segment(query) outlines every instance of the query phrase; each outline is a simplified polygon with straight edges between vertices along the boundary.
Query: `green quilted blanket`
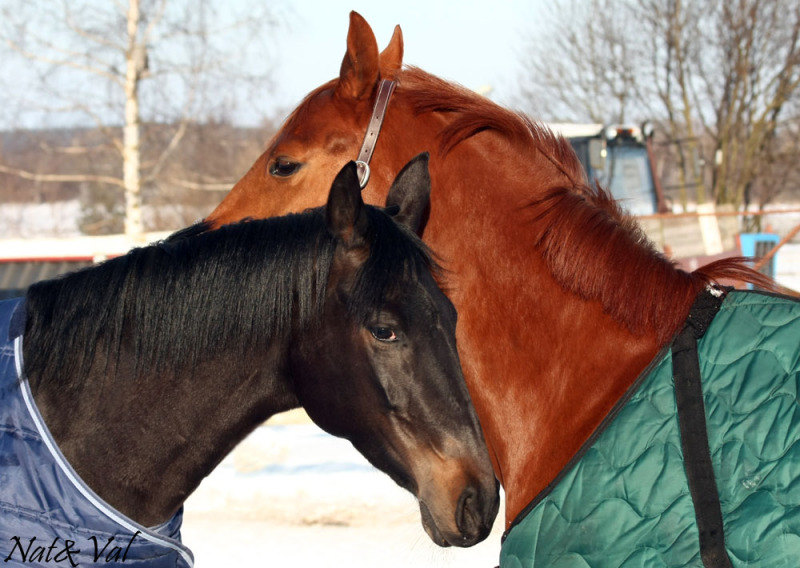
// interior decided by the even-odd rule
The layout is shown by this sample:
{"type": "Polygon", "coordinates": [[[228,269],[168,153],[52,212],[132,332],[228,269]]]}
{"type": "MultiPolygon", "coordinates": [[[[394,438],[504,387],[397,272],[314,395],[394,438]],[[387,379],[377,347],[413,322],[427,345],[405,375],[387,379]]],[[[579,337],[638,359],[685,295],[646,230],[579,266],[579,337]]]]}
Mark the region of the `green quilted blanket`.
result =
{"type": "MultiPolygon", "coordinates": [[[[707,333],[698,344],[710,449],[720,497],[728,554],[735,568],[800,567],[800,348],[800,301],[760,293],[735,291],[728,294],[707,333]]],[[[661,355],[615,417],[548,495],[544,496],[525,517],[514,523],[502,546],[501,568],[702,567],[693,507],[684,469],[673,384],[671,353],[667,350],[661,355]]]]}

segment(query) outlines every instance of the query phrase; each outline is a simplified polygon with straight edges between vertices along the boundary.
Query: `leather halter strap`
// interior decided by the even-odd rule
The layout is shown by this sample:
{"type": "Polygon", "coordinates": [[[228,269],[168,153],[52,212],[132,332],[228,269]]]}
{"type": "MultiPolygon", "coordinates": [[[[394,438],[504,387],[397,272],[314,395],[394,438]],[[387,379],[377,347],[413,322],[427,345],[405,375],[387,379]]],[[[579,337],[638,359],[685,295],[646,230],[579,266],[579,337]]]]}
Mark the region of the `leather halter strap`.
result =
{"type": "Polygon", "coordinates": [[[382,125],[391,95],[396,85],[396,82],[388,79],[382,79],[379,85],[375,103],[370,121],[368,125],[362,145],[356,161],[359,182],[362,189],[367,185],[370,175],[369,163],[373,154],[382,125]]]}

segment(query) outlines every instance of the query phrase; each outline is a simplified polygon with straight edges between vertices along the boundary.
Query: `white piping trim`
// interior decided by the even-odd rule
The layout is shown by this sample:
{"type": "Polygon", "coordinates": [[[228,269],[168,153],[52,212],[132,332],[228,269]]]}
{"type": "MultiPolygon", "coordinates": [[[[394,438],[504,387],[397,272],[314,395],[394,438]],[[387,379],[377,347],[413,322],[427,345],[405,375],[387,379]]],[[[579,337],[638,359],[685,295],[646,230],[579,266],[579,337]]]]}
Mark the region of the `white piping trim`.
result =
{"type": "Polygon", "coordinates": [[[144,527],[139,526],[122,516],[99,498],[77,475],[65,459],[52,438],[32,398],[29,383],[23,374],[22,335],[14,338],[15,363],[17,374],[21,387],[21,391],[29,413],[35,424],[39,434],[59,467],[76,489],[99,510],[110,519],[132,534],[139,532],[142,538],[153,543],[161,545],[176,551],[181,555],[190,567],[194,566],[193,558],[189,552],[173,542],[160,538],[149,531],[144,527]]]}

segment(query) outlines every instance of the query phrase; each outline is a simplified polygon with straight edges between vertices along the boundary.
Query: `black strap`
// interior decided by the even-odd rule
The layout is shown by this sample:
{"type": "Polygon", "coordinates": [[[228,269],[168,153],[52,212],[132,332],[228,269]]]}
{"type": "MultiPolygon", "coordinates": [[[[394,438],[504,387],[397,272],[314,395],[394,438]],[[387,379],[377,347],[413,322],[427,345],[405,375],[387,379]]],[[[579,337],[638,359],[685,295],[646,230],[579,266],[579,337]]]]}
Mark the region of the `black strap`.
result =
{"type": "Polygon", "coordinates": [[[724,293],[722,289],[704,290],[697,297],[684,327],[672,344],[672,366],[684,464],[698,528],[701,559],[705,568],[733,568],[725,548],[721,507],[709,447],[697,346],[697,342],[705,333],[723,301],[724,293]]]}

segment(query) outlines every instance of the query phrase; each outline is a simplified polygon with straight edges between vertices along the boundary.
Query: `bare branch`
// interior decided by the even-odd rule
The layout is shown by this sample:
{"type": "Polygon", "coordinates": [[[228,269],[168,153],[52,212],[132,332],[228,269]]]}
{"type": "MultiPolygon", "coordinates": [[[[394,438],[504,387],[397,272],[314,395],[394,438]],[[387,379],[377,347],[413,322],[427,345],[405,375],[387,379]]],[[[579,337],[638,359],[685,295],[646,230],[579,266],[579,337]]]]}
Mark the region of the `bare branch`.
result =
{"type": "Polygon", "coordinates": [[[145,46],[150,44],[155,30],[161,24],[166,10],[167,0],[160,0],[158,5],[151,14],[147,25],[142,37],[142,42],[145,46]]]}
{"type": "Polygon", "coordinates": [[[112,185],[119,187],[123,187],[122,180],[111,176],[107,176],[86,174],[42,174],[21,169],[15,168],[0,164],[0,172],[16,176],[25,179],[37,182],[55,183],[60,182],[94,182],[112,185]]]}
{"type": "Polygon", "coordinates": [[[69,5],[69,0],[61,0],[63,17],[64,23],[69,29],[79,37],[106,48],[114,50],[118,50],[122,48],[121,44],[112,41],[107,38],[95,33],[93,33],[82,27],[76,22],[69,5]]]}
{"type": "Polygon", "coordinates": [[[187,128],[187,121],[182,121],[179,127],[173,135],[169,143],[158,159],[145,179],[145,183],[151,182],[157,178],[166,163],[178,146],[186,132],[187,128]]]}
{"type": "Polygon", "coordinates": [[[229,191],[236,182],[236,180],[226,182],[206,183],[190,182],[192,181],[169,178],[165,181],[168,183],[185,189],[205,191],[229,191]]]}
{"type": "Polygon", "coordinates": [[[44,46],[68,57],[65,59],[56,59],[24,49],[23,47],[13,40],[6,38],[6,44],[12,49],[24,57],[30,60],[53,65],[71,68],[88,73],[100,76],[117,84],[122,85],[120,78],[112,69],[106,69],[80,64],[73,60],[81,57],[91,59],[87,54],[81,54],[60,48],[49,42],[41,38],[36,38],[44,46]]]}

